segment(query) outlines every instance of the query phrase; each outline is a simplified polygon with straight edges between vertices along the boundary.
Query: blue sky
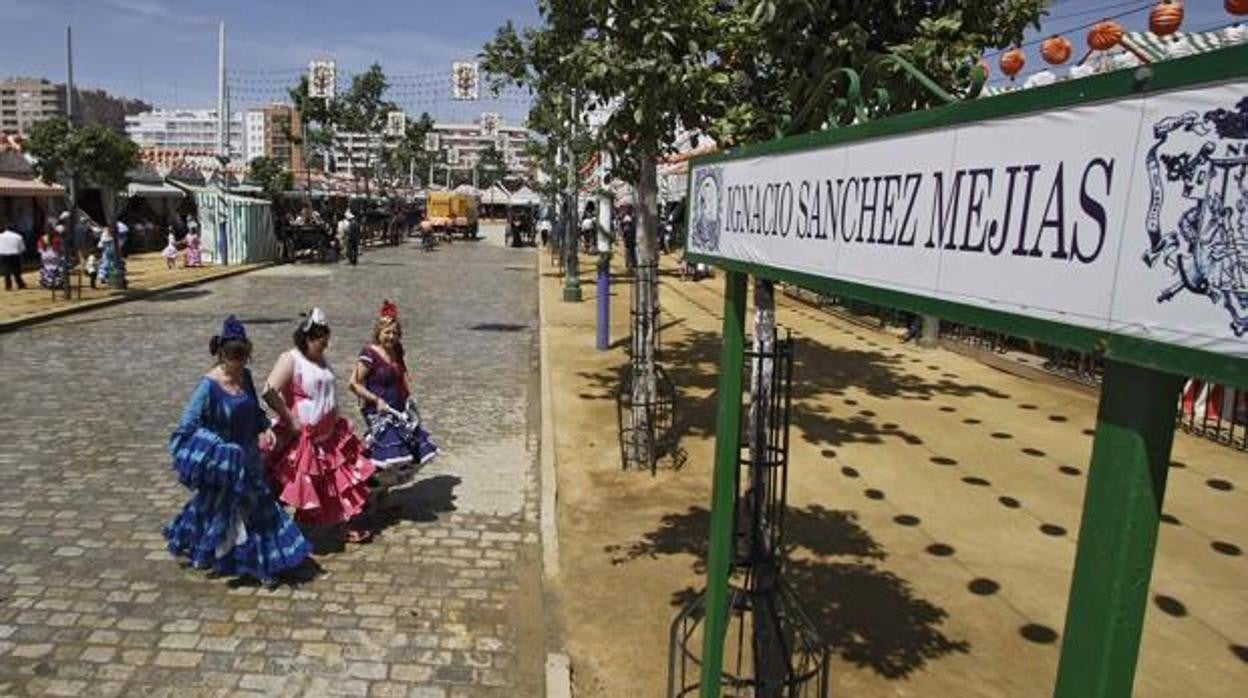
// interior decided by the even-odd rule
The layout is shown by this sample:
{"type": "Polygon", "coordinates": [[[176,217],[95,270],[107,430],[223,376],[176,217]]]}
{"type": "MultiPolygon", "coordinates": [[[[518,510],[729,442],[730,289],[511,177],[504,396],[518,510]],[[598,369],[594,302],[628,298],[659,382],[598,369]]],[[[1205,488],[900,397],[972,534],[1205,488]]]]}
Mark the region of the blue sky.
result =
{"type": "MultiPolygon", "coordinates": [[[[73,24],[77,83],[143,99],[161,106],[214,107],[216,88],[216,22],[226,21],[234,108],[279,99],[312,57],[334,56],[346,75],[377,60],[395,80],[395,99],[411,112],[427,109],[440,118],[470,118],[484,110],[502,111],[510,122],[518,120],[527,111],[524,100],[514,96],[497,102],[451,103],[446,75],[451,61],[473,56],[499,25],[509,19],[522,26],[539,21],[534,0],[0,0],[0,75],[21,74],[64,80],[64,27],[73,24]]],[[[1083,54],[1085,26],[1104,16],[1128,13],[1118,19],[1131,31],[1147,26],[1147,11],[1156,0],[1056,0],[1040,31],[1028,33],[1033,42],[1055,32],[1064,33],[1076,45],[1076,56],[1083,54]]],[[[1185,29],[1205,29],[1229,23],[1220,0],[1187,0],[1185,29]]],[[[1044,67],[1036,46],[1029,46],[1027,65],[1019,79],[1044,67]]],[[[995,57],[990,55],[995,83],[1001,80],[995,57]]]]}
{"type": "MultiPolygon", "coordinates": [[[[313,57],[333,56],[343,72],[350,73],[378,60],[389,75],[404,76],[404,96],[418,108],[423,104],[444,109],[468,105],[448,103],[450,61],[472,57],[508,18],[521,25],[538,22],[536,0],[9,0],[0,1],[0,75],[32,75],[65,80],[64,34],[67,23],[74,27],[75,80],[80,86],[97,87],[164,106],[215,107],[217,22],[226,21],[228,64],[237,102],[281,97],[281,91],[313,57]],[[446,89],[434,92],[426,86],[434,73],[446,74],[446,89]]],[[[514,99],[500,108],[524,111],[514,99]]]]}

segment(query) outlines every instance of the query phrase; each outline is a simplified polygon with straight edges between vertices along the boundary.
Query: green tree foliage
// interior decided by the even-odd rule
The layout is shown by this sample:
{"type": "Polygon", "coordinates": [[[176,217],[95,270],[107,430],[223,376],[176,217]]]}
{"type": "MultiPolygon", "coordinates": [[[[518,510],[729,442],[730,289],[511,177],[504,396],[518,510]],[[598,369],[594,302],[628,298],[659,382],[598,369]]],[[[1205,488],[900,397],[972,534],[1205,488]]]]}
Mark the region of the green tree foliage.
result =
{"type": "Polygon", "coordinates": [[[264,156],[253,158],[249,165],[248,179],[261,188],[271,197],[289,190],[293,187],[293,175],[280,161],[264,156]]]}
{"type": "Polygon", "coordinates": [[[949,93],[970,89],[979,57],[985,49],[1005,47],[1020,41],[1027,26],[1038,26],[1049,0],[925,0],[921,2],[821,0],[744,0],[724,4],[714,59],[718,83],[724,87],[724,112],[713,116],[713,133],[724,143],[744,143],[851,123],[860,116],[847,96],[849,85],[844,74],[834,74],[838,68],[851,68],[861,76],[860,92],[870,118],[927,108],[940,102],[937,96],[885,56],[897,56],[909,62],[949,93]]]}
{"type": "Polygon", "coordinates": [[[482,189],[486,189],[507,176],[508,172],[507,164],[503,154],[492,144],[482,151],[476,164],[478,186],[482,189]]]}
{"type": "Polygon", "coordinates": [[[405,178],[412,170],[423,180],[427,175],[431,154],[425,150],[425,138],[433,129],[434,121],[427,112],[423,112],[418,119],[408,119],[403,136],[396,141],[385,151],[383,164],[387,173],[392,177],[405,178]]]}
{"type": "Polygon", "coordinates": [[[136,166],[138,149],[130,139],[113,131],[105,125],[93,124],[71,129],[67,120],[61,117],[54,117],[36,123],[32,128],[27,144],[27,152],[36,159],[34,170],[43,181],[54,182],[74,176],[84,183],[112,191],[123,189],[128,185],[127,172],[136,166]]]}
{"type": "Polygon", "coordinates": [[[113,96],[101,89],[76,89],[76,112],[79,116],[79,122],[83,124],[99,124],[109,128],[119,135],[125,135],[125,117],[152,110],[152,106],[141,100],[113,96]]]}

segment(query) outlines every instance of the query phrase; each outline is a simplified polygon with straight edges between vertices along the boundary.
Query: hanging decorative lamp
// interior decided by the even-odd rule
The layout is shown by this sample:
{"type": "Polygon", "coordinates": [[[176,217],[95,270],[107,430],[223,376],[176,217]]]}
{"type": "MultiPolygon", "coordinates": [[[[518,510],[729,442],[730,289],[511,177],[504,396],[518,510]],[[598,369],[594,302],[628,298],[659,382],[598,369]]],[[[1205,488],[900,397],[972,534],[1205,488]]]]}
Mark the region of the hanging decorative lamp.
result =
{"type": "Polygon", "coordinates": [[[1018,48],[1014,48],[1002,54],[999,60],[999,65],[1003,73],[1012,80],[1022,69],[1025,63],[1025,57],[1023,52],[1018,48]]]}
{"type": "Polygon", "coordinates": [[[1045,61],[1052,65],[1060,65],[1066,62],[1071,56],[1073,49],[1072,43],[1064,37],[1058,35],[1054,35],[1043,41],[1042,45],[1041,54],[1045,61]]]}
{"type": "Polygon", "coordinates": [[[1182,1],[1168,0],[1162,0],[1149,12],[1149,23],[1150,31],[1159,36],[1168,36],[1179,30],[1184,17],[1184,7],[1182,1]]]}

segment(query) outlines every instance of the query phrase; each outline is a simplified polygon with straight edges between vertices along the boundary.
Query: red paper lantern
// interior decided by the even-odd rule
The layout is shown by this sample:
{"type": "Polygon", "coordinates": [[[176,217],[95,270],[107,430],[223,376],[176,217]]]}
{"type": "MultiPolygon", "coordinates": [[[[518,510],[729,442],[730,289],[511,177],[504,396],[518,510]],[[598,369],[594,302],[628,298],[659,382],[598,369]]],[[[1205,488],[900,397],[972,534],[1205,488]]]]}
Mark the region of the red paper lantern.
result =
{"type": "Polygon", "coordinates": [[[1178,30],[1182,23],[1184,16],[1184,8],[1182,2],[1174,2],[1174,0],[1162,0],[1150,11],[1149,20],[1150,31],[1159,36],[1164,36],[1172,34],[1178,30]]]}
{"type": "Polygon", "coordinates": [[[1241,16],[1248,15],[1248,0],[1225,0],[1224,5],[1225,10],[1232,15],[1241,16]]]}
{"type": "Polygon", "coordinates": [[[1062,36],[1054,35],[1043,41],[1041,53],[1043,57],[1049,64],[1058,65],[1065,63],[1070,57],[1073,51],[1073,45],[1069,40],[1062,36]]]}
{"type": "Polygon", "coordinates": [[[1124,34],[1123,27],[1117,22],[1110,20],[1104,20],[1094,25],[1090,30],[1088,36],[1088,46],[1094,50],[1105,51],[1117,46],[1124,34]]]}
{"type": "Polygon", "coordinates": [[[1012,79],[1023,67],[1025,63],[1025,57],[1023,53],[1020,49],[1016,48],[1003,53],[999,61],[999,65],[1003,73],[1012,79]]]}

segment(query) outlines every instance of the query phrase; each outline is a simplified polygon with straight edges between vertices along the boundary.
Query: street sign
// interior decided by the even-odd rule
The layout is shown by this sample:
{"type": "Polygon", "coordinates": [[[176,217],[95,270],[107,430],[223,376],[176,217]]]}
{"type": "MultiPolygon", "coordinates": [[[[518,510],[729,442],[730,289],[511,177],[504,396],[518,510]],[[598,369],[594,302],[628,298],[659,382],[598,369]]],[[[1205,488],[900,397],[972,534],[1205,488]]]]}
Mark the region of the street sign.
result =
{"type": "Polygon", "coordinates": [[[1120,72],[863,125],[751,146],[693,161],[690,177],[689,250],[701,261],[795,274],[860,292],[866,298],[1057,343],[1095,347],[1109,341],[1132,355],[1118,358],[1156,367],[1165,360],[1173,371],[1243,383],[1248,375],[1248,177],[1248,77],[1211,79],[1145,93],[1098,94],[1132,79],[1120,72]],[[1166,359],[1151,350],[1164,346],[1166,359]]]}

